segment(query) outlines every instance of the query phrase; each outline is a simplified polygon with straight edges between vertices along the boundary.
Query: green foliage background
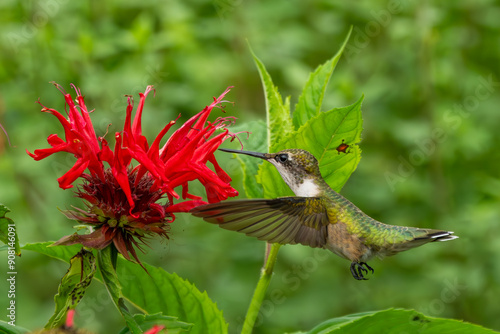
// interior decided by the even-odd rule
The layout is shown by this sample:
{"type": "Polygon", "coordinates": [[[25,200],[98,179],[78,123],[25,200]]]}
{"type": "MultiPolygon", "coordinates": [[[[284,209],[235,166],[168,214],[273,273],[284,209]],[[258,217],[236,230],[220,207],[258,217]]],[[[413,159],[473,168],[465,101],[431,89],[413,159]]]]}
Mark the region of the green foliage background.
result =
{"type": "MultiPolygon", "coordinates": [[[[239,117],[239,124],[264,117],[264,100],[260,79],[245,40],[264,63],[283,96],[292,95],[293,106],[309,73],[336,53],[351,24],[355,29],[333,76],[323,102],[324,110],[352,104],[363,94],[362,160],[341,193],[372,217],[387,223],[453,230],[461,238],[453,242],[430,245],[380,261],[371,261],[376,273],[368,282],[353,281],[346,261],[331,254],[298,246],[286,246],[281,249],[275,275],[255,333],[270,333],[310,329],[325,319],[343,315],[393,307],[412,308],[429,316],[458,318],[500,330],[498,302],[500,291],[499,203],[500,199],[498,109],[499,99],[500,7],[496,1],[359,1],[355,3],[328,1],[270,1],[225,0],[203,1],[102,1],[74,2],[60,0],[10,1],[0,3],[0,123],[9,131],[12,147],[0,135],[0,201],[11,209],[9,216],[17,222],[21,243],[55,240],[73,232],[71,223],[56,209],[78,204],[70,190],[59,190],[56,180],[74,163],[71,155],[60,155],[35,163],[24,151],[45,147],[47,135],[62,132],[54,117],[39,112],[38,97],[47,106],[63,110],[63,97],[48,81],[55,81],[69,89],[70,82],[80,86],[90,108],[97,109],[93,115],[98,134],[121,129],[126,103],[125,93],[136,95],[151,83],[157,88],[156,97],[147,99],[143,130],[152,139],[165,124],[181,113],[183,121],[200,110],[229,85],[236,86],[227,98],[237,104],[227,107],[228,114],[239,117]]],[[[218,303],[233,333],[240,327],[262,264],[265,243],[203,223],[186,215],[179,215],[168,241],[155,240],[143,260],[189,280],[218,303]]],[[[26,251],[17,261],[17,324],[29,328],[41,328],[54,311],[53,295],[68,266],[50,258],[26,251]]],[[[102,286],[94,282],[78,309],[77,325],[101,332],[115,332],[124,325],[102,286]]],[[[235,186],[243,192],[240,164],[225,153],[219,155],[220,162],[235,179],[235,186]]],[[[1,296],[0,309],[5,310],[7,297],[1,296]]],[[[4,295],[6,281],[0,281],[0,290],[4,295]]],[[[0,269],[4,272],[6,257],[0,261],[0,269]]]]}

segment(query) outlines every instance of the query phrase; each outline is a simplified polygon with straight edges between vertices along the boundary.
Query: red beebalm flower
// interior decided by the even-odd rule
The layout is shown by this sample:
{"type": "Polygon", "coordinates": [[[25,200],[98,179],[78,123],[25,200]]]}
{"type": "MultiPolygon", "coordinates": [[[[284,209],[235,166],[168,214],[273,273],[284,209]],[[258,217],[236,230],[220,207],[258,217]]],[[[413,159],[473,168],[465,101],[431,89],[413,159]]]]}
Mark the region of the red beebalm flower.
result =
{"type": "Polygon", "coordinates": [[[83,183],[75,194],[86,201],[87,210],[78,209],[66,211],[65,215],[69,218],[91,225],[94,229],[92,233],[84,235],[74,234],[61,239],[55,244],[68,245],[79,243],[88,247],[103,249],[112,243],[123,256],[130,260],[129,252],[140,263],[133,245],[141,249],[145,237],[154,233],[168,238],[169,224],[175,220],[174,212],[186,212],[195,207],[206,203],[202,198],[189,193],[188,182],[198,179],[206,189],[208,203],[217,202],[239,194],[230,184],[231,179],[218,164],[213,153],[226,138],[234,139],[236,134],[230,133],[226,127],[234,122],[234,117],[217,118],[213,123],[206,121],[214,107],[220,107],[224,97],[231,87],[226,90],[208,106],[181,126],[160,149],[160,142],[176,121],[169,122],[150,145],[141,130],[141,118],[146,97],[154,89],[149,85],[144,94],[140,93],[140,101],[132,120],[133,100],[129,95],[123,131],[116,133],[114,151],[103,137],[97,137],[82,95],[79,89],[72,85],[77,94],[75,102],[58,84],[54,84],[64,95],[69,110],[67,118],[54,109],[43,107],[41,112],[47,112],[56,116],[64,128],[65,140],[53,133],[47,140],[52,148],[38,149],[28,155],[38,161],[58,152],[72,153],[77,160],[73,167],[57,180],[62,189],[70,189],[78,178],[83,178],[83,183]],[[174,199],[180,198],[174,188],[182,186],[182,201],[174,204],[174,199]],[[206,166],[211,161],[215,171],[206,166]],[[131,165],[133,160],[137,162],[136,166],[131,165]],[[223,130],[218,134],[214,133],[218,130],[223,130]]]}

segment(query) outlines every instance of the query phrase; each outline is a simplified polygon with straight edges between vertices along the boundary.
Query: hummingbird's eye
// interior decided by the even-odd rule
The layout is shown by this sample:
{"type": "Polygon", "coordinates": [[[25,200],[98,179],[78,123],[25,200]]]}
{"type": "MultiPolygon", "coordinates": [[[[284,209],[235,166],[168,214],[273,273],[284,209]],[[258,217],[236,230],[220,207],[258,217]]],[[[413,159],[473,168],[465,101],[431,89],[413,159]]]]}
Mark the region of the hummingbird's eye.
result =
{"type": "Polygon", "coordinates": [[[275,157],[275,159],[276,161],[282,163],[286,162],[288,159],[288,154],[280,154],[275,157]]]}

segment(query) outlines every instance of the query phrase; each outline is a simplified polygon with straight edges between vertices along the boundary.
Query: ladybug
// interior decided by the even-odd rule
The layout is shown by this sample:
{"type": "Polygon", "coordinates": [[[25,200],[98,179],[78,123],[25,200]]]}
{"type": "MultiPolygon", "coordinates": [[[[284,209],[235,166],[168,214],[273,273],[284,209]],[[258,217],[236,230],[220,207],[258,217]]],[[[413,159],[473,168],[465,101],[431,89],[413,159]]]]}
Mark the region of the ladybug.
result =
{"type": "Polygon", "coordinates": [[[336,149],[338,152],[339,155],[341,152],[346,154],[349,153],[351,152],[346,150],[351,146],[349,145],[345,143],[344,144],[344,140],[343,138],[342,142],[336,149]]]}

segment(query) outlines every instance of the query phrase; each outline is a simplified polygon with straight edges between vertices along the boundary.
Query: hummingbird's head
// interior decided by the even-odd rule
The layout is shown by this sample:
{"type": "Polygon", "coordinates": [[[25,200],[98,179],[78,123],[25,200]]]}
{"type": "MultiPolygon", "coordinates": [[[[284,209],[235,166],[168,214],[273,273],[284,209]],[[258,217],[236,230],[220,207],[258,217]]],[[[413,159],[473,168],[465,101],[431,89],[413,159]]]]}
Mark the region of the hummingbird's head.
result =
{"type": "Polygon", "coordinates": [[[244,151],[225,149],[219,149],[223,151],[248,155],[266,160],[275,166],[286,183],[297,196],[312,197],[319,195],[319,188],[316,183],[322,179],[318,162],[314,156],[307,151],[299,149],[288,149],[280,151],[276,153],[263,153],[244,151]]]}

